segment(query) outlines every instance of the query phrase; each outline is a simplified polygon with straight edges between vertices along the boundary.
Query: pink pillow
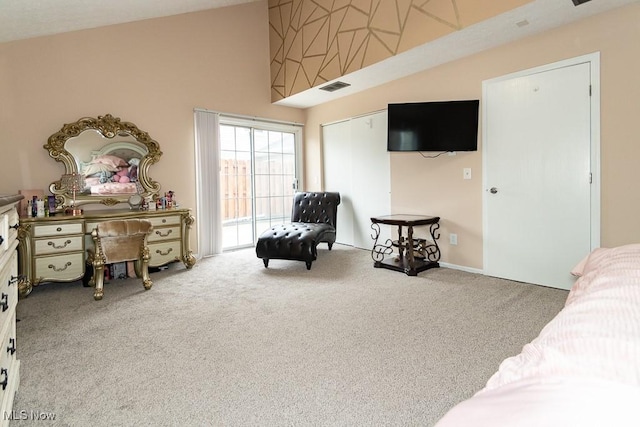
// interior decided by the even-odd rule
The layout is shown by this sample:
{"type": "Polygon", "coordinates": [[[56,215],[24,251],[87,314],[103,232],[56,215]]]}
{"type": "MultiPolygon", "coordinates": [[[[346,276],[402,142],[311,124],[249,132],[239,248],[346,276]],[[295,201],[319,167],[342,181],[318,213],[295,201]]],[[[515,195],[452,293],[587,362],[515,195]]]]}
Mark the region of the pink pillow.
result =
{"type": "Polygon", "coordinates": [[[106,154],[97,157],[93,159],[90,163],[94,164],[98,163],[108,165],[114,168],[125,167],[123,166],[128,166],[128,163],[123,159],[119,157],[111,155],[106,154]]]}
{"type": "Polygon", "coordinates": [[[118,170],[118,169],[110,165],[100,163],[87,164],[83,171],[84,175],[88,176],[101,173],[102,172],[114,172],[118,170]]]}
{"type": "Polygon", "coordinates": [[[606,257],[610,250],[609,248],[596,248],[579,262],[571,271],[572,276],[580,277],[584,275],[590,271],[596,268],[602,260],[606,257]]]}
{"type": "Polygon", "coordinates": [[[614,255],[629,255],[634,256],[640,253],[640,244],[629,244],[610,248],[596,248],[586,257],[582,260],[571,270],[571,274],[578,277],[583,276],[590,272],[599,268],[605,260],[614,255]]]}

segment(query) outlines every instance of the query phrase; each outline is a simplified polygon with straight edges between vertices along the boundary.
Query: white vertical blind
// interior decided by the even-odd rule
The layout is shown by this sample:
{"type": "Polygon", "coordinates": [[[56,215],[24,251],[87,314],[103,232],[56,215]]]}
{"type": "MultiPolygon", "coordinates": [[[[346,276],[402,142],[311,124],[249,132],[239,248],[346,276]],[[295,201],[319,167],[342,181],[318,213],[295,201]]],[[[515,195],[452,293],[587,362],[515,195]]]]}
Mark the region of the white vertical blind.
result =
{"type": "Polygon", "coordinates": [[[194,109],[196,169],[196,211],[198,220],[197,224],[198,252],[201,257],[211,256],[222,252],[222,227],[220,197],[220,171],[219,113],[194,109]]]}

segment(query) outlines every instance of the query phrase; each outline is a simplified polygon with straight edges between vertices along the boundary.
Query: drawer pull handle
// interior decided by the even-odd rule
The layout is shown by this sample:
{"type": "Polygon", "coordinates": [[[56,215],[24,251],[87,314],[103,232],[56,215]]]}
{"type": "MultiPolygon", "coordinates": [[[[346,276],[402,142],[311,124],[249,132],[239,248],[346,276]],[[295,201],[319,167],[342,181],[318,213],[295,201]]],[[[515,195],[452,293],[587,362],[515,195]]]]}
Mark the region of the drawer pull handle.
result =
{"type": "Polygon", "coordinates": [[[72,265],[72,263],[71,262],[67,262],[64,266],[60,268],[56,268],[54,265],[50,264],[49,263],[48,268],[52,269],[57,272],[63,271],[67,269],[68,267],[72,265]]]}
{"type": "Polygon", "coordinates": [[[14,276],[12,275],[9,280],[8,282],[8,286],[10,286],[13,284],[17,283],[20,279],[25,277],[24,275],[14,276]]]}
{"type": "Polygon", "coordinates": [[[8,227],[16,230],[19,228],[19,223],[17,223],[14,225],[8,227]]]}
{"type": "Polygon", "coordinates": [[[156,250],[156,254],[157,253],[162,256],[169,255],[167,254],[171,253],[173,248],[169,248],[166,253],[164,253],[160,250],[156,250]]]}
{"type": "Polygon", "coordinates": [[[8,384],[8,370],[5,368],[1,368],[0,371],[0,375],[4,375],[4,380],[0,382],[1,387],[2,385],[2,390],[5,390],[8,384]]]}
{"type": "Polygon", "coordinates": [[[158,230],[154,233],[161,237],[165,237],[169,236],[172,232],[171,228],[170,230],[168,230],[166,234],[161,234],[163,233],[159,230],[158,230]]]}
{"type": "Polygon", "coordinates": [[[0,246],[4,241],[4,237],[0,235],[0,246]]]}
{"type": "Polygon", "coordinates": [[[0,305],[2,308],[2,312],[6,311],[7,310],[9,305],[8,300],[8,294],[4,293],[2,293],[2,295],[0,298],[0,305]]]}
{"type": "Polygon", "coordinates": [[[16,352],[16,342],[15,338],[10,338],[9,341],[9,346],[7,346],[7,352],[12,355],[16,352]]]}
{"type": "Polygon", "coordinates": [[[166,219],[162,219],[162,222],[163,224],[167,222],[167,220],[166,219]]]}
{"type": "Polygon", "coordinates": [[[73,242],[71,240],[67,240],[63,245],[56,246],[55,242],[51,241],[48,242],[48,245],[52,246],[55,249],[60,249],[67,248],[65,247],[73,242]]]}
{"type": "Polygon", "coordinates": [[[61,232],[62,230],[62,228],[61,227],[57,227],[56,230],[57,232],[61,232]]]}

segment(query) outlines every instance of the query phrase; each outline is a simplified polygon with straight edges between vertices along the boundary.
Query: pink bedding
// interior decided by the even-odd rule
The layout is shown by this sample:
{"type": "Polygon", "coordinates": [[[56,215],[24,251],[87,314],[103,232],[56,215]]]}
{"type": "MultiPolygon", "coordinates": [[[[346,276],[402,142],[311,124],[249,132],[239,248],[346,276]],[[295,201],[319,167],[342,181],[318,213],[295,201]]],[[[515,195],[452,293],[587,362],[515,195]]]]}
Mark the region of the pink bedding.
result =
{"type": "Polygon", "coordinates": [[[91,186],[91,194],[107,195],[112,194],[137,194],[137,188],[135,183],[127,183],[109,182],[105,183],[91,186]]]}
{"type": "Polygon", "coordinates": [[[594,378],[581,378],[557,377],[552,379],[534,379],[517,381],[498,388],[479,392],[476,396],[457,405],[437,423],[436,427],[457,427],[462,426],[481,427],[637,427],[640,423],[640,388],[594,378]]]}
{"type": "Polygon", "coordinates": [[[597,249],[574,269],[574,273],[581,276],[570,291],[564,308],[541,332],[537,338],[525,346],[520,354],[505,360],[483,389],[470,399],[454,407],[436,426],[443,427],[466,425],[483,426],[640,426],[640,243],[608,249],[597,249]]]}

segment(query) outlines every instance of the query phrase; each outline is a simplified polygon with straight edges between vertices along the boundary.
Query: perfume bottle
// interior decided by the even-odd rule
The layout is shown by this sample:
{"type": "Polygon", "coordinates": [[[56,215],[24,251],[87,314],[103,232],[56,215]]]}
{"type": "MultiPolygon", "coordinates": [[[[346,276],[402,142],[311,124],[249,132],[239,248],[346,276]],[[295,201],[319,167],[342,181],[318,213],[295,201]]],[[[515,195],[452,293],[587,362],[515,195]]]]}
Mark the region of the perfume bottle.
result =
{"type": "Polygon", "coordinates": [[[36,216],[39,217],[44,217],[45,215],[45,213],[44,200],[40,199],[39,198],[36,202],[36,216]]]}
{"type": "Polygon", "coordinates": [[[56,212],[56,207],[55,196],[51,195],[47,197],[48,199],[49,212],[49,216],[54,216],[56,212]]]}

